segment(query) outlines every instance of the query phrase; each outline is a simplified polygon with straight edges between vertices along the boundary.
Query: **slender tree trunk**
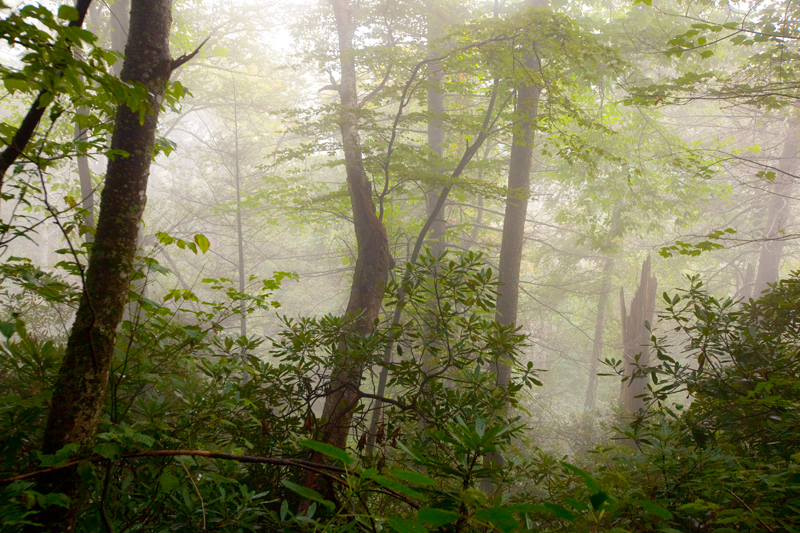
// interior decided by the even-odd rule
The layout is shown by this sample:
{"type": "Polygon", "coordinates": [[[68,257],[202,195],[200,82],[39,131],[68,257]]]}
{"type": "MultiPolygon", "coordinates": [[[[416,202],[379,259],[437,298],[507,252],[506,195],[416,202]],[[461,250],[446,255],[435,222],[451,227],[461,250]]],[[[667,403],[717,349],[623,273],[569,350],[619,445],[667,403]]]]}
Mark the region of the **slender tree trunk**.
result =
{"type": "MultiPolygon", "coordinates": [[[[144,114],[144,122],[140,123],[139,114],[122,105],[118,106],[111,149],[127,152],[129,157],[115,157],[109,161],[94,244],[88,263],[84,291],[71,332],[53,396],[41,453],[53,454],[69,444],[77,445],[83,454],[90,452],[102,411],[118,327],[128,296],[136,251],[139,226],[145,204],[147,184],[153,151],[160,102],[171,71],[171,58],[169,52],[169,31],[171,19],[171,0],[133,0],[131,15],[131,36],[126,49],[126,58],[121,76],[124,81],[143,83],[150,91],[152,112],[144,114]]],[[[74,500],[69,509],[49,508],[39,516],[47,531],[69,532],[74,530],[79,506],[80,480],[72,468],[46,476],[39,490],[63,492],[74,500]]]]}
{"type": "MultiPolygon", "coordinates": [[[[440,61],[435,61],[429,64],[428,70],[427,109],[429,117],[427,127],[428,148],[432,153],[432,157],[437,163],[436,171],[442,173],[445,169],[439,168],[443,153],[445,134],[443,116],[445,112],[445,97],[441,86],[444,75],[440,61]]],[[[445,236],[446,232],[445,210],[441,209],[435,218],[429,234],[427,243],[435,257],[441,254],[446,250],[445,236]]],[[[439,57],[439,51],[434,48],[433,42],[443,35],[442,24],[441,7],[434,4],[430,8],[427,23],[427,39],[429,47],[429,57],[439,57]]],[[[432,189],[427,192],[427,217],[431,216],[440,192],[439,190],[432,189]]]]}
{"type": "Polygon", "coordinates": [[[653,325],[657,284],[656,278],[651,275],[651,260],[649,255],[642,267],[640,282],[630,306],[630,314],[627,313],[623,288],[620,293],[623,343],[624,375],[628,379],[622,383],[622,398],[624,408],[630,413],[636,413],[644,409],[644,396],[647,384],[647,377],[640,372],[639,368],[646,368],[649,364],[649,348],[651,332],[646,328],[646,323],[653,325]]]}
{"type": "MultiPolygon", "coordinates": [[[[374,331],[375,321],[379,316],[384,290],[392,263],[385,229],[381,220],[377,217],[372,199],[372,190],[363,163],[357,123],[357,97],[355,60],[352,42],[355,30],[354,7],[346,0],[331,0],[337,26],[341,74],[339,90],[341,107],[340,128],[344,150],[347,182],[351,201],[358,252],[348,305],[346,311],[347,315],[356,317],[353,331],[359,335],[369,335],[374,331]]],[[[322,416],[323,426],[319,440],[344,449],[351,429],[352,413],[359,400],[359,389],[365,363],[359,358],[345,360],[343,365],[332,370],[332,378],[328,389],[322,416]]],[[[314,475],[306,478],[306,484],[313,482],[314,475]]]]}
{"type": "Polygon", "coordinates": [[[593,346],[590,363],[589,380],[587,388],[584,406],[587,409],[594,409],[596,402],[598,379],[597,371],[598,367],[598,362],[602,354],[603,339],[605,320],[605,315],[609,293],[611,286],[614,260],[611,258],[606,258],[604,266],[601,285],[601,290],[599,298],[593,342],[593,346]]]}
{"type": "MultiPolygon", "coordinates": [[[[77,158],[77,162],[80,186],[82,209],[87,212],[84,219],[84,223],[90,227],[94,228],[95,224],[94,209],[94,188],[92,180],[91,172],[87,156],[82,155],[77,158]]],[[[77,142],[84,142],[87,140],[86,131],[75,124],[75,134],[77,142]]],[[[94,239],[92,233],[86,233],[85,238],[86,242],[93,242],[94,239]]],[[[79,114],[88,114],[87,110],[81,109],[79,114]]]]}
{"type": "MultiPolygon", "coordinates": [[[[235,154],[234,167],[236,190],[236,211],[237,233],[238,267],[239,292],[244,294],[245,288],[245,271],[244,244],[242,220],[241,193],[241,180],[239,156],[239,143],[238,106],[236,88],[236,82],[234,77],[233,82],[234,116],[234,142],[235,154]]],[[[240,335],[243,337],[247,335],[247,326],[246,303],[243,298],[240,303],[240,335]]]]}
{"type": "MultiPolygon", "coordinates": [[[[131,0],[115,0],[109,5],[110,13],[111,45],[113,51],[123,54],[125,50],[129,32],[131,0]]],[[[116,76],[120,76],[122,70],[123,62],[118,60],[112,67],[112,70],[116,76]]]]}
{"type": "MultiPolygon", "coordinates": [[[[535,130],[541,87],[530,80],[530,76],[541,72],[541,64],[537,56],[532,51],[522,59],[525,66],[524,80],[517,91],[516,120],[511,148],[507,198],[504,219],[499,264],[499,285],[496,309],[496,318],[502,325],[510,325],[516,323],[519,295],[519,276],[524,239],[524,232],[530,188],[530,179],[535,130]]],[[[510,382],[511,366],[499,356],[496,362],[497,385],[506,387],[510,382]]],[[[546,0],[528,0],[527,5],[532,8],[546,6],[546,0]]]]}
{"type": "MultiPolygon", "coordinates": [[[[111,49],[122,54],[126,45],[129,22],[130,0],[117,0],[110,5],[111,49]]],[[[77,161],[82,202],[82,207],[87,213],[84,222],[91,227],[95,227],[94,204],[94,189],[88,157],[84,156],[78,156],[77,161]]],[[[86,130],[82,129],[76,124],[75,129],[75,137],[77,142],[83,142],[87,140],[86,130]]],[[[91,20],[97,32],[98,7],[95,3],[91,10],[91,20]]],[[[116,76],[121,74],[122,61],[117,61],[111,68],[116,76]]],[[[93,237],[91,233],[86,233],[86,242],[93,242],[93,237]]],[[[77,110],[81,114],[88,115],[88,110],[84,108],[77,110]]]]}
{"type": "MultiPolygon", "coordinates": [[[[530,179],[535,130],[541,87],[530,80],[531,76],[541,72],[541,62],[531,49],[523,58],[524,69],[522,82],[517,90],[517,100],[515,114],[516,122],[512,139],[508,179],[506,207],[504,217],[499,264],[499,284],[496,305],[496,320],[503,325],[516,324],[519,294],[519,278],[524,240],[524,232],[530,188],[530,179]]],[[[511,364],[499,353],[490,368],[495,372],[497,386],[506,387],[510,383],[511,364]]],[[[505,463],[502,457],[497,451],[484,456],[484,466],[499,466],[505,463]]],[[[547,5],[547,0],[527,0],[526,5],[530,8],[540,8],[547,5]]],[[[481,483],[482,490],[488,494],[494,492],[495,488],[489,479],[484,479],[481,483]]]]}
{"type": "Polygon", "coordinates": [[[785,243],[785,231],[790,221],[790,205],[789,198],[794,187],[793,175],[798,171],[798,143],[800,135],[800,130],[796,119],[792,118],[789,122],[789,129],[788,136],[785,142],[775,179],[771,191],[772,197],[768,207],[767,220],[760,250],[757,275],[754,284],[753,297],[758,298],[763,291],[767,290],[770,283],[775,283],[779,278],[779,269],[785,243]]]}
{"type": "MultiPolygon", "coordinates": [[[[495,79],[490,99],[481,129],[476,135],[472,145],[468,144],[459,162],[450,174],[450,178],[454,179],[460,176],[480,148],[487,139],[493,122],[493,116],[499,84],[499,80],[495,79]]],[[[418,235],[408,262],[408,266],[404,275],[404,281],[410,278],[410,265],[415,264],[425,242],[427,236],[443,209],[453,185],[447,185],[440,192],[433,206],[423,227],[418,235]]],[[[374,447],[377,427],[382,410],[383,403],[379,398],[372,407],[373,411],[366,447],[368,456],[372,454],[374,447]]],[[[405,302],[402,292],[400,290],[398,301],[394,311],[391,324],[395,326],[399,324],[405,302]]],[[[384,366],[381,371],[377,388],[379,397],[383,395],[388,377],[388,367],[384,366]]],[[[394,345],[391,341],[386,344],[383,360],[387,366],[391,361],[394,345]]]]}

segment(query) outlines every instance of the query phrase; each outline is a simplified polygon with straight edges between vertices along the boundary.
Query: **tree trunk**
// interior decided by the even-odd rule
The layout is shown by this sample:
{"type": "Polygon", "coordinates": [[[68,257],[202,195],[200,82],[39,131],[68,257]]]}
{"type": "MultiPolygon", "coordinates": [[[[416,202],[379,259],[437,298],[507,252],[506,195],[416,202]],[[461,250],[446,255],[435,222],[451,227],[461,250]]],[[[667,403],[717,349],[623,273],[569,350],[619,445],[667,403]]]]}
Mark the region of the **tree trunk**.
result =
{"type": "MultiPolygon", "coordinates": [[[[140,222],[146,199],[146,191],[155,138],[159,107],[171,70],[168,39],[171,19],[171,0],[133,0],[131,14],[131,37],[126,48],[126,57],[121,76],[124,81],[143,83],[150,91],[152,112],[144,114],[144,121],[140,124],[139,115],[124,105],[118,106],[111,149],[127,152],[129,157],[115,157],[109,161],[94,244],[88,263],[83,294],[72,329],[54,392],[41,452],[52,455],[68,444],[76,444],[84,455],[90,451],[102,411],[118,328],[128,296],[140,222]]],[[[51,508],[39,516],[48,531],[70,532],[74,530],[78,509],[80,481],[73,469],[66,469],[46,477],[40,490],[63,492],[74,500],[69,509],[51,508]]]]}
{"type": "Polygon", "coordinates": [[[798,166],[797,152],[800,133],[796,119],[790,119],[788,136],[785,142],[775,179],[771,189],[772,198],[769,204],[765,228],[759,256],[757,276],[754,284],[753,297],[757,299],[763,291],[767,290],[770,283],[778,282],[780,262],[782,258],[786,235],[784,231],[790,222],[790,205],[789,198],[794,187],[793,176],[797,172],[798,166]]]}
{"type": "MultiPolygon", "coordinates": [[[[246,287],[245,274],[244,241],[242,219],[241,190],[240,156],[239,147],[238,103],[237,98],[235,74],[232,80],[233,84],[234,138],[234,171],[236,198],[237,247],[238,255],[238,278],[239,292],[244,293],[246,287]]],[[[247,334],[247,326],[246,303],[243,298],[240,303],[240,335],[244,338],[247,334]]]]}
{"type": "Polygon", "coordinates": [[[640,283],[635,294],[630,307],[630,315],[626,310],[623,288],[620,293],[623,343],[624,349],[624,377],[629,378],[622,383],[622,397],[624,409],[630,413],[635,413],[644,409],[644,396],[648,379],[639,372],[639,368],[646,368],[649,364],[649,347],[651,334],[645,323],[653,325],[657,284],[656,278],[651,275],[651,260],[649,256],[642,266],[640,283]]]}
{"type": "MultiPolygon", "coordinates": [[[[530,179],[535,128],[541,87],[529,81],[530,75],[523,74],[525,81],[520,86],[517,93],[516,120],[511,148],[507,198],[504,219],[499,264],[499,286],[496,307],[496,320],[504,325],[510,325],[516,323],[519,294],[519,276],[524,238],[524,232],[530,188],[530,179]]],[[[500,357],[496,360],[495,369],[498,386],[508,386],[512,367],[500,357]]],[[[526,73],[532,74],[541,73],[541,63],[533,52],[523,58],[526,73]]],[[[548,0],[528,0],[527,4],[530,8],[546,6],[548,0]]]]}
{"type": "MultiPolygon", "coordinates": [[[[440,163],[443,153],[445,134],[443,118],[445,111],[445,98],[441,85],[444,75],[440,61],[434,61],[429,64],[427,81],[431,84],[427,90],[427,110],[429,116],[427,126],[428,149],[432,152],[432,157],[437,163],[435,171],[443,173],[440,163]]],[[[429,233],[427,243],[435,257],[441,254],[446,250],[445,235],[446,231],[445,212],[442,208],[436,217],[429,233]]],[[[442,17],[439,11],[443,8],[434,4],[428,17],[427,32],[427,39],[429,47],[429,56],[434,58],[440,55],[431,43],[442,36],[442,17]]],[[[431,188],[427,194],[427,217],[431,216],[437,201],[440,191],[431,188]]]]}
{"type": "MultiPolygon", "coordinates": [[[[84,222],[87,226],[94,228],[95,224],[94,209],[94,188],[92,180],[91,172],[87,156],[82,155],[77,157],[77,162],[81,195],[81,205],[83,210],[86,211],[84,222]]],[[[76,122],[75,129],[76,142],[85,142],[87,138],[86,134],[86,130],[80,128],[76,122]]],[[[94,239],[92,233],[86,233],[85,238],[85,242],[93,242],[94,239]]],[[[88,114],[87,109],[81,109],[77,112],[81,114],[88,114]]]]}
{"type": "MultiPolygon", "coordinates": [[[[117,0],[109,6],[110,10],[111,47],[113,51],[123,54],[127,38],[129,22],[130,0],[117,0]]],[[[77,161],[82,202],[82,207],[87,213],[84,220],[85,224],[93,228],[95,224],[94,207],[94,190],[89,163],[87,156],[78,156],[77,161]]],[[[87,141],[86,130],[82,129],[76,123],[75,130],[76,141],[83,142],[87,141]]],[[[96,4],[92,7],[91,16],[92,24],[95,25],[95,32],[97,32],[96,22],[99,9],[96,4]]],[[[118,60],[112,67],[114,75],[119,76],[121,72],[122,62],[118,60]]],[[[86,233],[86,242],[93,242],[94,238],[91,233],[86,233]]],[[[89,110],[82,108],[77,112],[86,115],[89,110]]]]}
{"type": "MultiPolygon", "coordinates": [[[[109,5],[110,13],[111,45],[112,50],[121,54],[125,52],[126,45],[128,37],[130,22],[130,10],[131,0],[115,0],[109,5]]],[[[120,76],[123,63],[122,61],[118,61],[112,66],[112,70],[116,76],[120,76]]]]}
{"type": "MultiPolygon", "coordinates": [[[[541,72],[541,63],[537,55],[532,51],[523,58],[524,70],[523,81],[517,90],[517,100],[515,114],[516,120],[513,130],[508,179],[506,207],[504,217],[499,263],[499,284],[496,305],[496,320],[503,325],[516,324],[519,295],[519,277],[524,239],[524,232],[530,188],[530,178],[532,163],[533,146],[541,86],[530,82],[530,77],[541,72]]],[[[496,358],[492,369],[496,376],[497,386],[504,387],[509,385],[511,374],[511,366],[501,353],[496,358]]],[[[485,455],[484,463],[487,467],[503,465],[504,461],[500,453],[495,452],[485,455]]],[[[527,8],[540,8],[547,5],[548,0],[527,0],[527,8]]],[[[487,479],[481,483],[482,490],[488,494],[495,491],[491,481],[487,479]]]]}
{"type": "Polygon", "coordinates": [[[589,380],[587,388],[584,406],[585,409],[594,409],[596,402],[598,379],[597,371],[598,367],[598,362],[602,354],[604,327],[604,321],[607,304],[612,278],[614,260],[611,258],[607,258],[604,266],[602,278],[601,289],[598,304],[592,351],[590,363],[589,380]]]}
{"type": "MultiPolygon", "coordinates": [[[[339,90],[341,107],[340,128],[345,158],[346,176],[351,201],[358,252],[348,305],[346,311],[348,316],[357,316],[353,331],[359,335],[369,335],[374,331],[375,321],[379,316],[384,290],[392,263],[385,229],[381,220],[377,217],[372,199],[372,190],[363,163],[357,123],[357,96],[355,58],[352,43],[355,30],[355,19],[352,5],[346,0],[331,0],[337,26],[341,74],[339,90]]],[[[345,447],[350,431],[353,410],[359,399],[359,388],[363,373],[363,361],[359,358],[346,360],[343,365],[332,370],[332,378],[328,389],[322,416],[324,424],[319,440],[341,448],[345,447]]],[[[308,484],[313,481],[313,475],[305,479],[308,484]]]]}

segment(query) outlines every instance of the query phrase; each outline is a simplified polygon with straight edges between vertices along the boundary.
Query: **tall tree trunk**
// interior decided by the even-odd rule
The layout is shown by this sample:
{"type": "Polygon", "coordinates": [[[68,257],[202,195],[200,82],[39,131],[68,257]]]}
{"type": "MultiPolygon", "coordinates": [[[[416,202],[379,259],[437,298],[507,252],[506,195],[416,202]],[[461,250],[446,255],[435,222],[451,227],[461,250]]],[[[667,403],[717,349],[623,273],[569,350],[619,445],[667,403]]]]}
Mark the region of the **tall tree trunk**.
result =
{"type": "MultiPolygon", "coordinates": [[[[233,78],[234,120],[234,172],[236,196],[237,249],[238,253],[238,272],[239,292],[244,294],[245,288],[245,272],[244,243],[242,219],[241,192],[241,185],[239,141],[238,108],[235,74],[233,78]]],[[[246,303],[243,298],[240,303],[240,335],[244,338],[247,334],[247,326],[246,303]]]]}
{"type": "MultiPolygon", "coordinates": [[[[443,151],[445,135],[443,116],[445,111],[444,96],[441,85],[443,78],[442,63],[435,61],[428,65],[427,81],[431,84],[427,91],[427,107],[428,115],[427,132],[428,148],[432,153],[431,160],[440,166],[443,151]]],[[[432,188],[426,194],[426,219],[434,218],[425,243],[430,249],[436,257],[446,250],[445,236],[446,228],[443,208],[434,213],[440,192],[432,188]]],[[[430,1],[427,22],[427,38],[429,49],[429,57],[434,58],[440,56],[431,43],[442,36],[442,7],[430,1]]],[[[381,399],[376,399],[373,403],[366,440],[366,455],[373,455],[378,427],[382,413],[383,403],[381,399]]],[[[375,393],[377,397],[384,397],[389,368],[385,367],[381,370],[375,393]]],[[[384,354],[384,362],[388,364],[393,356],[391,348],[387,347],[384,354]]],[[[401,307],[397,306],[393,318],[393,324],[399,322],[401,307]]],[[[443,173],[445,169],[435,168],[438,172],[443,173]]],[[[425,359],[425,366],[429,366],[429,360],[425,359]]]]}
{"type": "MultiPolygon", "coordinates": [[[[147,184],[154,145],[160,103],[171,71],[171,58],[169,52],[169,31],[171,20],[171,0],[133,0],[131,14],[131,37],[126,48],[126,58],[121,76],[124,81],[143,83],[149,89],[152,112],[146,113],[142,124],[138,114],[124,105],[118,106],[111,149],[127,152],[129,157],[115,157],[109,161],[94,244],[88,263],[83,294],[71,332],[51,403],[42,449],[43,454],[53,454],[69,444],[77,445],[83,454],[90,452],[102,411],[118,328],[128,296],[136,251],[139,225],[145,205],[147,184]]],[[[63,492],[74,500],[69,509],[50,508],[39,516],[48,531],[70,532],[74,530],[77,516],[80,481],[73,468],[47,475],[40,490],[63,492]]]]}
{"type": "MultiPolygon", "coordinates": [[[[436,172],[444,173],[440,163],[443,153],[445,134],[443,116],[445,112],[445,97],[441,86],[444,75],[440,61],[435,61],[429,64],[428,71],[427,108],[428,114],[427,133],[428,147],[432,153],[432,157],[437,163],[436,172]]],[[[434,58],[440,55],[432,43],[443,35],[441,7],[434,2],[430,7],[427,23],[427,38],[429,49],[429,56],[434,58]]],[[[427,243],[435,257],[439,255],[446,250],[445,235],[446,231],[445,210],[441,209],[435,218],[429,234],[427,243]]],[[[430,189],[427,194],[427,217],[431,216],[440,193],[437,189],[430,189]]]]}
{"type": "Polygon", "coordinates": [[[611,286],[614,260],[611,258],[606,258],[604,266],[601,285],[601,290],[598,302],[592,352],[590,362],[589,379],[585,399],[584,408],[591,409],[595,408],[598,383],[598,377],[597,372],[598,366],[598,362],[602,354],[603,339],[605,320],[605,315],[609,293],[611,286]]]}
{"type": "MultiPolygon", "coordinates": [[[[330,0],[335,16],[338,36],[341,76],[339,89],[341,108],[339,123],[345,157],[346,177],[351,201],[358,252],[348,305],[346,311],[349,316],[357,316],[354,326],[354,332],[360,335],[370,335],[374,330],[374,324],[379,315],[385,287],[392,262],[386,231],[382,222],[376,215],[371,188],[363,163],[357,123],[357,97],[355,60],[352,42],[356,26],[353,6],[346,0],[330,0]]],[[[333,369],[322,416],[324,424],[318,440],[344,448],[351,429],[352,413],[359,399],[359,388],[363,373],[363,362],[359,357],[347,360],[339,367],[333,369]]],[[[306,479],[307,484],[314,481],[312,476],[306,479]]]]}
{"type": "MultiPolygon", "coordinates": [[[[541,63],[537,55],[532,50],[523,57],[524,71],[522,75],[522,82],[517,90],[517,100],[515,114],[516,122],[513,130],[508,179],[506,207],[504,217],[499,264],[499,284],[496,305],[496,320],[503,325],[516,324],[519,295],[519,277],[524,239],[524,232],[530,188],[530,179],[535,130],[541,88],[538,84],[532,83],[530,78],[541,72],[541,63]]],[[[511,374],[511,366],[501,353],[497,355],[492,369],[496,375],[497,386],[504,387],[509,385],[511,374]]],[[[487,466],[498,466],[505,463],[502,457],[497,451],[486,455],[483,462],[487,466]]],[[[548,0],[527,0],[526,4],[527,8],[540,8],[547,5],[548,0]]],[[[482,490],[487,493],[494,492],[494,488],[489,478],[481,482],[482,490]]]]}
{"type": "MultiPolygon", "coordinates": [[[[130,16],[131,0],[115,0],[109,5],[110,13],[111,44],[112,50],[121,54],[125,52],[126,45],[128,37],[130,22],[130,16]]],[[[123,63],[122,61],[118,61],[112,66],[112,70],[116,76],[120,76],[123,63]]]]}
{"type": "MultiPolygon", "coordinates": [[[[129,22],[130,0],[117,0],[110,5],[110,19],[109,24],[111,31],[111,47],[113,51],[123,54],[127,38],[129,22]]],[[[78,156],[77,161],[82,202],[82,208],[87,212],[84,222],[91,227],[95,227],[94,200],[94,190],[89,163],[87,156],[78,156]]],[[[86,130],[80,128],[76,123],[75,130],[76,141],[83,142],[87,141],[86,130]]],[[[95,3],[91,11],[91,19],[97,33],[98,7],[95,3]]],[[[123,63],[118,60],[112,67],[114,74],[119,77],[123,63]]],[[[93,242],[93,237],[91,233],[86,233],[86,242],[93,242]]],[[[82,108],[77,112],[86,115],[89,110],[82,108]]]]}
{"type": "MultiPolygon", "coordinates": [[[[77,159],[78,172],[80,185],[82,210],[87,211],[83,222],[90,227],[94,228],[95,224],[94,209],[94,189],[88,157],[84,155],[80,155],[77,159]]],[[[83,142],[87,141],[86,130],[79,127],[76,122],[75,129],[75,133],[76,141],[83,142]]],[[[85,238],[86,242],[93,242],[94,239],[92,233],[86,233],[85,238]]],[[[85,115],[89,112],[85,109],[80,109],[78,112],[85,115]]]]}
{"type": "MultiPolygon", "coordinates": [[[[496,307],[496,320],[505,326],[516,323],[519,295],[519,277],[524,239],[524,232],[530,188],[530,179],[535,130],[541,87],[529,80],[531,76],[541,72],[541,62],[532,51],[523,58],[525,69],[522,82],[517,93],[516,117],[517,121],[512,138],[507,194],[499,263],[499,285],[496,307]]],[[[495,369],[498,386],[508,386],[512,368],[501,356],[496,360],[495,369]]],[[[545,6],[548,0],[527,0],[527,6],[531,8],[545,6]]]]}
{"type": "Polygon", "coordinates": [[[783,230],[787,227],[790,217],[790,205],[789,198],[794,187],[793,177],[796,173],[798,168],[798,143],[800,136],[800,130],[796,119],[792,118],[789,121],[789,129],[787,138],[784,145],[774,183],[771,190],[772,198],[769,204],[765,228],[759,256],[757,276],[754,284],[753,297],[758,298],[763,291],[767,290],[769,284],[779,280],[779,269],[785,243],[785,235],[783,230]]]}
{"type": "Polygon", "coordinates": [[[653,325],[657,284],[656,278],[651,275],[651,260],[649,255],[642,267],[640,282],[630,306],[630,314],[627,313],[623,288],[620,293],[623,343],[624,375],[628,379],[622,383],[622,398],[624,408],[630,413],[635,413],[644,409],[644,396],[648,378],[638,370],[649,366],[649,348],[651,332],[646,328],[646,323],[653,325]]]}

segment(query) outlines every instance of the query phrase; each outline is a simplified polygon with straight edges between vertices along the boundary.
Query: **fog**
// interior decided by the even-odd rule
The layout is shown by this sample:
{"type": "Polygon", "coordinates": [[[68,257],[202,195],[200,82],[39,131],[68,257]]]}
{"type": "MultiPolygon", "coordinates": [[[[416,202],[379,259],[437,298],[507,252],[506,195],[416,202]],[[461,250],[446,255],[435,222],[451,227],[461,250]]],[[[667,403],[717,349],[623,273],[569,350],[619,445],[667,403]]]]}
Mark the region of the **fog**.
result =
{"type": "MultiPolygon", "coordinates": [[[[433,464],[395,446],[406,437],[446,441],[456,420],[508,423],[517,429],[504,445],[474,452],[491,464],[544,468],[545,456],[584,463],[606,446],[637,450],[636,430],[714,395],[684,375],[722,372],[741,361],[730,346],[697,356],[709,332],[737,331],[735,313],[762,317],[740,331],[756,331],[782,309],[795,317],[792,296],[754,312],[748,305],[799,269],[796,221],[799,135],[797,111],[798,8],[793,2],[595,1],[243,1],[174,0],[169,48],[175,67],[161,105],[134,260],[122,321],[118,323],[107,403],[99,419],[105,432],[141,430],[166,449],[218,447],[221,452],[322,461],[321,448],[296,452],[300,438],[364,454],[364,469],[412,461],[436,480],[433,464]],[[195,425],[215,427],[228,416],[238,428],[203,437],[195,425]]],[[[52,59],[58,75],[47,74],[47,46],[25,44],[35,28],[57,35],[44,17],[14,37],[11,24],[27,2],[0,3],[4,87],[0,101],[3,146],[10,150],[13,135],[40,90],[54,99],[26,148],[6,172],[0,209],[4,348],[0,379],[12,381],[27,352],[65,351],[85,288],[109,161],[127,154],[110,151],[116,104],[126,105],[125,87],[111,90],[124,58],[128,2],[91,3],[83,26],[98,40],[66,45],[67,57],[85,58],[99,74],[52,59]],[[52,81],[73,67],[81,81],[52,81]]],[[[506,485],[487,468],[463,483],[495,495],[543,495],[542,471],[506,485]]],[[[275,487],[294,489],[300,517],[312,501],[370,507],[317,487],[320,500],[284,484],[273,472],[251,487],[280,503],[275,487]]],[[[504,528],[460,497],[459,503],[440,507],[466,517],[459,527],[504,528]]],[[[30,417],[29,445],[2,448],[30,458],[45,428],[46,410],[30,417]]],[[[47,407],[61,356],[56,354],[40,384],[38,408],[47,407]]],[[[204,508],[175,521],[188,531],[209,519],[204,508]]],[[[123,464],[105,478],[122,493],[123,464]]],[[[176,480],[186,491],[187,504],[204,490],[176,480]]],[[[308,472],[295,475],[296,486],[314,487],[308,472]]],[[[386,493],[418,497],[381,481],[386,493]]],[[[250,474],[219,471],[245,485],[250,474]]],[[[251,520],[267,532],[279,522],[251,520]]],[[[108,436],[125,453],[130,441],[108,436]]],[[[626,522],[626,531],[655,530],[626,522]]],[[[710,425],[709,434],[723,435],[722,425],[710,425]]],[[[57,12],[59,3],[34,4],[57,12]]],[[[128,515],[116,509],[117,527],[128,515]]]]}

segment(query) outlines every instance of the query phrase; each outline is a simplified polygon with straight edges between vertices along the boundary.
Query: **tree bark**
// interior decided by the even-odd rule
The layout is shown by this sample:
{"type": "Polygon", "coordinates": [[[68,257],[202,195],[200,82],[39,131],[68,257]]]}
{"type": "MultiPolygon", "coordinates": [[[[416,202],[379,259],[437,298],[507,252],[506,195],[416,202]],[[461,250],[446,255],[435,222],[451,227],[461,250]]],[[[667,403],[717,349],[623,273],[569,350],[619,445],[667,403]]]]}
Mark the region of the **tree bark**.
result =
{"type": "MultiPolygon", "coordinates": [[[[356,73],[353,43],[355,28],[355,19],[353,7],[347,0],[331,0],[336,21],[339,46],[341,77],[339,88],[341,111],[339,122],[345,158],[346,176],[352,208],[358,253],[349,300],[346,310],[347,315],[356,317],[353,328],[356,334],[365,336],[373,333],[376,320],[379,316],[384,290],[392,263],[386,231],[382,222],[376,215],[371,188],[363,163],[357,121],[357,101],[356,73]]],[[[351,429],[352,412],[359,399],[359,389],[365,363],[359,358],[345,360],[343,365],[333,369],[322,414],[323,424],[320,440],[344,449],[351,429]]],[[[312,483],[313,479],[306,478],[306,484],[312,483]]]]}
{"type": "MultiPolygon", "coordinates": [[[[118,328],[129,293],[140,220],[145,206],[147,184],[154,145],[160,103],[171,71],[171,60],[168,41],[171,18],[171,0],[133,0],[131,12],[131,33],[121,77],[126,82],[143,84],[149,89],[151,112],[145,113],[142,123],[138,114],[124,105],[118,106],[111,149],[127,152],[129,157],[116,157],[109,160],[104,189],[101,198],[97,230],[85,277],[84,291],[71,332],[53,395],[41,452],[51,455],[69,444],[77,445],[82,455],[90,451],[102,411],[118,328]]],[[[42,488],[67,494],[73,501],[69,509],[51,508],[39,515],[47,531],[69,532],[74,530],[79,506],[80,481],[73,469],[56,473],[45,480],[42,488]]]]}
{"type": "Polygon", "coordinates": [[[649,364],[649,347],[651,334],[644,323],[653,324],[657,283],[656,277],[651,276],[651,260],[649,255],[642,267],[640,283],[635,294],[630,307],[630,314],[627,313],[624,296],[624,288],[620,293],[623,343],[624,376],[628,378],[622,385],[622,398],[624,408],[630,413],[635,413],[644,409],[644,396],[648,378],[640,372],[639,368],[646,368],[649,364]]]}
{"type": "Polygon", "coordinates": [[[602,354],[605,315],[613,270],[614,259],[607,258],[604,266],[601,285],[601,290],[598,303],[595,328],[593,340],[593,346],[590,363],[589,380],[587,388],[584,406],[585,409],[594,409],[596,402],[598,379],[597,371],[598,367],[598,362],[602,354]]]}
{"type": "Polygon", "coordinates": [[[800,135],[797,120],[792,118],[789,122],[789,132],[783,148],[775,179],[771,189],[772,196],[768,209],[762,244],[760,249],[757,274],[754,285],[753,297],[757,299],[763,291],[767,290],[769,284],[777,282],[779,278],[779,269],[785,243],[785,230],[790,221],[790,205],[789,198],[794,187],[793,177],[798,171],[798,143],[800,135]]]}

